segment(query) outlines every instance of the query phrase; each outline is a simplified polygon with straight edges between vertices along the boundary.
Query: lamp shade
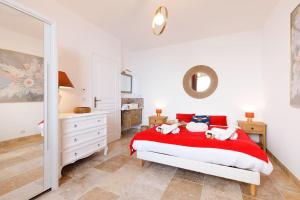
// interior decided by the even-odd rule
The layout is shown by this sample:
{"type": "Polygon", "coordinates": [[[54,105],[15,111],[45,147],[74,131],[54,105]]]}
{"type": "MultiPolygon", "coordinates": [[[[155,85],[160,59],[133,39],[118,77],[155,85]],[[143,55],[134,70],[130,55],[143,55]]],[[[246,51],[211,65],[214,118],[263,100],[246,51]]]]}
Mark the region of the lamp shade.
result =
{"type": "Polygon", "coordinates": [[[254,113],[252,112],[246,112],[245,115],[246,118],[254,118],[254,113]]]}
{"type": "Polygon", "coordinates": [[[74,86],[65,72],[61,71],[60,70],[58,75],[59,83],[59,87],[65,87],[74,88],[74,86]]]}

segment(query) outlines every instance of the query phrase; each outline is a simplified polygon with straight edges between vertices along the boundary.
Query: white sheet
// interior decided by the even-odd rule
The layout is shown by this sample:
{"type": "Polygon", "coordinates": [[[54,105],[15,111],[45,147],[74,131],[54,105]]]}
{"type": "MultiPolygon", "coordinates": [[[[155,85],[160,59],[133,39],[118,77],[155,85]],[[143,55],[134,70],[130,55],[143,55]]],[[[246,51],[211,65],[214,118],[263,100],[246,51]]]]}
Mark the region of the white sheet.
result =
{"type": "Polygon", "coordinates": [[[177,157],[189,159],[204,162],[223,165],[236,167],[238,168],[251,170],[256,172],[260,172],[268,175],[272,172],[273,168],[272,164],[270,161],[267,163],[255,157],[239,152],[214,148],[206,148],[190,147],[177,145],[169,144],[155,142],[149,141],[139,140],[133,142],[133,148],[138,151],[145,151],[158,153],[165,154],[177,157]]]}

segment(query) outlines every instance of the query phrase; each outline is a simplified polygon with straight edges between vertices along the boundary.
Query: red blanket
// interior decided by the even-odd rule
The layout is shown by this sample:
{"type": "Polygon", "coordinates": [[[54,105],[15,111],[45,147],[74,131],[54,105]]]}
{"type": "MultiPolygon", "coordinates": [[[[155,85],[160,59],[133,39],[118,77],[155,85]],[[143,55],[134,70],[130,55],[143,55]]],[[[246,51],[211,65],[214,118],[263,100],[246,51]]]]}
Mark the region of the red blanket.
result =
{"type": "Polygon", "coordinates": [[[170,144],[185,146],[191,147],[208,148],[215,148],[235,151],[247,154],[257,158],[266,162],[268,162],[268,158],[266,154],[256,143],[252,141],[249,137],[243,130],[239,129],[237,130],[238,138],[237,140],[228,140],[222,141],[214,139],[207,139],[204,132],[193,133],[184,128],[180,128],[180,134],[168,134],[166,135],[156,132],[155,127],[154,128],[138,133],[134,137],[131,141],[130,146],[131,156],[135,151],[132,146],[134,141],[141,140],[151,141],[156,142],[170,144]]]}

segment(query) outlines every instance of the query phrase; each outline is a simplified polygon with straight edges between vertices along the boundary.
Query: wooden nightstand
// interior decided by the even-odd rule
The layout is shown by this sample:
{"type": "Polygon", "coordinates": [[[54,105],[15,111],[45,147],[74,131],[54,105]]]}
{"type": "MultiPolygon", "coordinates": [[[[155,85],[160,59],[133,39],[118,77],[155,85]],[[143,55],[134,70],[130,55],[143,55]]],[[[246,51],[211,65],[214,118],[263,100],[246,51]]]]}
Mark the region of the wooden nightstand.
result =
{"type": "Polygon", "coordinates": [[[262,122],[250,122],[250,123],[246,121],[238,121],[239,128],[240,126],[242,130],[244,130],[247,134],[251,135],[252,134],[257,134],[259,137],[259,144],[266,152],[266,124],[262,122]]]}
{"type": "Polygon", "coordinates": [[[152,128],[152,127],[160,125],[167,122],[168,117],[166,116],[150,116],[149,119],[149,127],[152,128]]]}

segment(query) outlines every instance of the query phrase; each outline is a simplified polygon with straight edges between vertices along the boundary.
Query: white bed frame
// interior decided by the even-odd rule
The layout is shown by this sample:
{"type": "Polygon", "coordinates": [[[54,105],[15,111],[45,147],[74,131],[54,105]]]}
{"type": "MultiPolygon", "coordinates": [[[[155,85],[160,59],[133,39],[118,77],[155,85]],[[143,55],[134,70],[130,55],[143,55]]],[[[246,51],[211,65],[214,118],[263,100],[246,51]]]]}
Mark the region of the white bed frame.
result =
{"type": "Polygon", "coordinates": [[[211,175],[225,178],[238,181],[243,182],[250,184],[250,192],[252,196],[256,196],[256,185],[260,185],[260,173],[242,169],[231,167],[215,164],[208,163],[192,160],[181,158],[163,154],[150,152],[141,151],[137,151],[137,158],[141,160],[141,167],[145,166],[144,165],[144,161],[148,161],[167,165],[171,166],[185,169],[211,175]]]}

